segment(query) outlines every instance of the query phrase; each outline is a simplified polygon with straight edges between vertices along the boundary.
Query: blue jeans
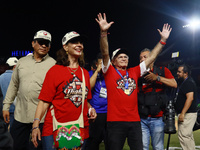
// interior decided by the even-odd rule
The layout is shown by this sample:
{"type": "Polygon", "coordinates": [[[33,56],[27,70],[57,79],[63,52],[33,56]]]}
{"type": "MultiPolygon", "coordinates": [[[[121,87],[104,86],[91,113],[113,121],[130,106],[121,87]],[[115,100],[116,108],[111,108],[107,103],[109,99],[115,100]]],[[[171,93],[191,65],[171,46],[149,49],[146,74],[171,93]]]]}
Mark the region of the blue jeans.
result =
{"type": "Polygon", "coordinates": [[[51,136],[42,136],[42,140],[43,150],[55,150],[57,149],[53,147],[54,139],[53,140],[53,135],[49,135],[51,136]]]}
{"type": "Polygon", "coordinates": [[[150,138],[151,136],[151,144],[153,148],[153,150],[164,150],[164,123],[162,117],[155,118],[149,117],[145,118],[147,119],[141,118],[142,135],[143,146],[143,150],[149,150],[150,138]]]}

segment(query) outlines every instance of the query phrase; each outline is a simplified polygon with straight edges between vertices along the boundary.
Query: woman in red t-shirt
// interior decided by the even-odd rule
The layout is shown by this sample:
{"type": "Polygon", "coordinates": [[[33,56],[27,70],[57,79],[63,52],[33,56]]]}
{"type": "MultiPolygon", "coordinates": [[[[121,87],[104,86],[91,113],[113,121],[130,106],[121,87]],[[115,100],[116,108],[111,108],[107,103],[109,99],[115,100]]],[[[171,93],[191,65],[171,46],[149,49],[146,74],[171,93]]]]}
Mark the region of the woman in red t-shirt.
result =
{"type": "Polygon", "coordinates": [[[96,119],[96,113],[94,109],[90,105],[87,100],[92,98],[91,94],[90,85],[89,78],[90,80],[89,73],[83,68],[81,68],[84,65],[83,44],[84,38],[77,33],[73,31],[68,33],[64,36],[62,40],[63,48],[57,52],[57,60],[56,64],[47,72],[43,85],[42,89],[39,96],[40,101],[38,104],[33,125],[32,132],[32,140],[35,147],[38,147],[37,138],[41,141],[41,133],[38,127],[40,122],[40,121],[47,110],[43,127],[42,135],[42,139],[43,149],[47,150],[52,149],[53,145],[53,126],[50,106],[53,105],[54,110],[57,121],[63,123],[76,120],[78,119],[81,113],[82,107],[82,90],[81,85],[83,80],[82,77],[82,69],[85,77],[85,86],[86,84],[85,93],[85,99],[84,103],[83,112],[84,128],[80,128],[81,132],[82,139],[85,139],[89,137],[88,128],[89,124],[87,115],[89,111],[90,119],[96,119]]]}

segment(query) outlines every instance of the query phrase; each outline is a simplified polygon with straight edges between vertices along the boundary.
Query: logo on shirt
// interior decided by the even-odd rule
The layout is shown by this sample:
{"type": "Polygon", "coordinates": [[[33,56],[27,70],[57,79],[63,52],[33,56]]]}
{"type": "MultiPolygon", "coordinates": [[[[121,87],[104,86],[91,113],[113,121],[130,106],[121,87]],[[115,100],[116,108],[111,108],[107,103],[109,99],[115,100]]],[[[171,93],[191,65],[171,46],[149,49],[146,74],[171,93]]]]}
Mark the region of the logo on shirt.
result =
{"type": "Polygon", "coordinates": [[[123,79],[117,80],[117,86],[118,84],[117,88],[120,89],[122,89],[127,95],[131,95],[132,93],[136,88],[136,83],[134,79],[130,78],[127,79],[126,75],[122,77],[125,79],[123,79]],[[125,84],[128,79],[128,89],[125,88],[125,84]]]}
{"type": "MultiPolygon", "coordinates": [[[[82,101],[82,86],[81,88],[82,83],[78,77],[76,75],[70,82],[69,84],[68,81],[66,86],[65,84],[65,88],[64,86],[63,91],[65,95],[65,97],[63,98],[68,99],[78,108],[81,105],[82,101]]],[[[85,97],[87,97],[88,93],[88,89],[86,86],[85,97]]]]}

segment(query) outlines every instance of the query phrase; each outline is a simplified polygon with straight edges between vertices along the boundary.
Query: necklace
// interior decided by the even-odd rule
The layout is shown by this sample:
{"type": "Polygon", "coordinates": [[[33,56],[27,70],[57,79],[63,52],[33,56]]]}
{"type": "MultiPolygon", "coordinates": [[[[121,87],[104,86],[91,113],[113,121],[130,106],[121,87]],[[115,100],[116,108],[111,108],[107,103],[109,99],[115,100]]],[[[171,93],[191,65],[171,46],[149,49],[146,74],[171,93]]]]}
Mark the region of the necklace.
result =
{"type": "Polygon", "coordinates": [[[67,67],[70,73],[75,77],[76,76],[75,73],[78,69],[80,67],[78,66],[75,70],[73,67],[73,69],[69,67],[67,67]]]}

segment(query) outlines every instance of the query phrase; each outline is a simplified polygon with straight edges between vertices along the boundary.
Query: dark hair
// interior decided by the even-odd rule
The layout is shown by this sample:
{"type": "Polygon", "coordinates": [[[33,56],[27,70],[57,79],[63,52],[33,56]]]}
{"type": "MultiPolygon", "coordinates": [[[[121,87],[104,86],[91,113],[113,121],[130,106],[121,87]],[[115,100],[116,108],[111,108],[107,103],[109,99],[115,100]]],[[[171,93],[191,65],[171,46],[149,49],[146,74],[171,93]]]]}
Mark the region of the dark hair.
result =
{"type": "Polygon", "coordinates": [[[98,53],[97,58],[98,59],[102,59],[103,58],[101,53],[98,53]]]}
{"type": "Polygon", "coordinates": [[[92,61],[91,66],[92,67],[94,68],[92,69],[97,69],[96,64],[97,63],[96,59],[92,61]]]}
{"type": "MultiPolygon", "coordinates": [[[[68,55],[64,49],[65,48],[61,48],[61,49],[57,51],[56,56],[57,56],[56,59],[56,64],[65,66],[69,66],[70,65],[70,61],[68,59],[68,55]]],[[[81,55],[78,59],[78,62],[80,66],[80,67],[84,67],[85,63],[84,59],[84,55],[83,51],[81,55]]]]}
{"type": "Polygon", "coordinates": [[[190,66],[186,64],[183,64],[178,67],[183,67],[183,71],[184,73],[188,73],[188,76],[192,75],[191,74],[191,66],[190,66]]]}
{"type": "Polygon", "coordinates": [[[103,58],[101,53],[98,53],[96,58],[95,61],[96,61],[95,64],[95,66],[97,61],[98,63],[98,59],[102,59],[103,58]]]}
{"type": "Polygon", "coordinates": [[[15,67],[13,66],[9,66],[9,64],[7,62],[6,65],[7,70],[11,70],[15,67]]]}

